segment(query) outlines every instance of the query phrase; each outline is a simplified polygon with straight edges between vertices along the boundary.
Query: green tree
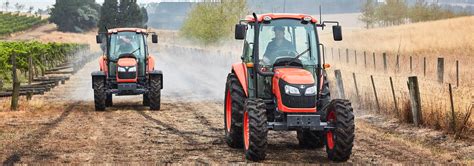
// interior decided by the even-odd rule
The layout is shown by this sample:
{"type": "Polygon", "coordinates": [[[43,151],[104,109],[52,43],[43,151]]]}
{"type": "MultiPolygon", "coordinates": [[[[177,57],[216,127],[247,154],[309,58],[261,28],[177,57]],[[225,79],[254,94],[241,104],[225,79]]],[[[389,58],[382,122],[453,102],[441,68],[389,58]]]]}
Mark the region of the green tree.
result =
{"type": "Polygon", "coordinates": [[[246,0],[221,0],[220,3],[211,2],[207,3],[201,3],[196,5],[188,15],[180,32],[183,36],[190,39],[195,40],[204,44],[212,44],[218,42],[223,39],[228,38],[233,34],[233,28],[236,22],[246,14],[246,0]]]}
{"type": "Polygon", "coordinates": [[[57,0],[53,8],[51,9],[49,21],[56,24],[58,26],[58,30],[66,32],[84,32],[96,27],[99,19],[99,14],[100,6],[94,2],[96,0],[57,0]]]}
{"type": "Polygon", "coordinates": [[[99,24],[98,22],[98,27],[101,32],[103,32],[106,30],[105,27],[110,28],[116,28],[117,24],[117,19],[119,11],[118,10],[118,1],[116,0],[105,0],[101,8],[100,17],[99,24]]]}
{"type": "Polygon", "coordinates": [[[107,26],[107,28],[129,27],[147,28],[146,24],[148,20],[147,12],[145,8],[140,8],[136,0],[120,0],[120,3],[117,2],[117,0],[105,0],[102,7],[100,19],[98,26],[102,30],[106,29],[103,27],[107,26]]]}
{"type": "Polygon", "coordinates": [[[377,20],[375,10],[376,12],[376,8],[374,0],[367,0],[363,6],[361,11],[362,13],[361,18],[360,16],[359,20],[365,23],[367,29],[373,26],[373,25],[377,20]]]}

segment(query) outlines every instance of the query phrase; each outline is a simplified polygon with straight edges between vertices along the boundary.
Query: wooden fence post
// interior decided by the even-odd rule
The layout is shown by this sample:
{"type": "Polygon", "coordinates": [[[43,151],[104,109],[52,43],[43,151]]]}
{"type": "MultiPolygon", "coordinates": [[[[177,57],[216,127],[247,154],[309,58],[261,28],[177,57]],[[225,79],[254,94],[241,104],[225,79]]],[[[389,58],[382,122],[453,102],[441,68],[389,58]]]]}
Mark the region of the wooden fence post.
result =
{"type": "Polygon", "coordinates": [[[333,47],[331,47],[331,52],[332,54],[331,61],[334,62],[334,56],[333,47]]]}
{"type": "Polygon", "coordinates": [[[389,77],[390,81],[390,84],[393,98],[394,102],[395,110],[397,116],[400,117],[398,106],[398,105],[395,92],[393,84],[392,77],[389,77]]]}
{"type": "Polygon", "coordinates": [[[459,87],[459,62],[460,61],[456,60],[456,86],[459,87]]]}
{"type": "Polygon", "coordinates": [[[29,55],[28,60],[28,85],[31,85],[32,84],[33,76],[34,76],[33,69],[34,68],[33,63],[32,57],[33,56],[29,55]]]}
{"type": "Polygon", "coordinates": [[[20,83],[17,77],[17,70],[16,57],[16,53],[13,53],[11,57],[12,69],[13,87],[11,103],[11,110],[17,110],[18,106],[19,93],[20,87],[20,83]]]}
{"type": "Polygon", "coordinates": [[[354,87],[355,85],[356,95],[357,101],[361,100],[360,99],[360,96],[358,87],[356,78],[356,74],[354,73],[353,73],[354,87]]]}
{"type": "Polygon", "coordinates": [[[376,70],[376,65],[375,52],[373,52],[373,60],[374,70],[376,70]]]}
{"type": "Polygon", "coordinates": [[[426,66],[427,68],[426,61],[426,57],[424,57],[423,60],[423,71],[425,78],[426,76],[426,66]]]}
{"type": "Polygon", "coordinates": [[[410,98],[411,107],[412,113],[413,121],[416,126],[419,126],[421,123],[422,125],[422,118],[421,101],[418,83],[418,80],[416,76],[413,76],[408,78],[408,83],[410,98]]]}
{"type": "Polygon", "coordinates": [[[377,112],[380,113],[380,107],[377,93],[373,77],[373,75],[369,76],[371,77],[372,86],[373,86],[374,95],[376,102],[377,108],[377,112]]]}
{"type": "Polygon", "coordinates": [[[346,48],[346,63],[349,64],[349,49],[346,48]]]}
{"type": "Polygon", "coordinates": [[[456,133],[456,117],[454,109],[454,105],[452,91],[452,86],[453,85],[449,84],[449,90],[451,111],[452,118],[451,122],[452,132],[453,130],[455,135],[456,133]]]}
{"type": "Polygon", "coordinates": [[[354,52],[355,65],[357,65],[357,51],[355,49],[354,52]]]}
{"type": "Polygon", "coordinates": [[[387,65],[387,56],[385,52],[383,54],[383,58],[384,70],[385,74],[386,73],[388,68],[387,65]]]}
{"type": "Polygon", "coordinates": [[[343,83],[341,72],[340,70],[335,70],[335,74],[336,80],[337,85],[336,85],[338,89],[339,94],[339,98],[341,99],[345,99],[345,95],[343,83]]]}
{"type": "Polygon", "coordinates": [[[339,47],[338,50],[339,62],[341,61],[341,52],[339,47]]]}
{"type": "Polygon", "coordinates": [[[367,64],[366,51],[364,51],[364,67],[367,68],[367,64]]]}
{"type": "Polygon", "coordinates": [[[412,57],[411,55],[409,60],[410,66],[410,73],[414,72],[413,71],[413,62],[412,64],[413,60],[412,62],[412,57]]]}
{"type": "Polygon", "coordinates": [[[438,81],[439,83],[443,83],[444,81],[444,58],[438,58],[437,73],[438,77],[438,81]]]}

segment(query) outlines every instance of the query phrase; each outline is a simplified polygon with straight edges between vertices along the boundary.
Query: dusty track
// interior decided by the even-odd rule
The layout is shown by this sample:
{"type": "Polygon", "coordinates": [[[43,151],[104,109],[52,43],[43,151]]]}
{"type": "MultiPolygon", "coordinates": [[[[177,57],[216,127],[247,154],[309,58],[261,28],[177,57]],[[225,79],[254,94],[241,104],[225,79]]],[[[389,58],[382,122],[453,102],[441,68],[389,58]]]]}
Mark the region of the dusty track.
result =
{"type": "MultiPolygon", "coordinates": [[[[225,163],[230,162],[245,163],[242,150],[229,148],[223,140],[223,122],[222,93],[228,64],[233,60],[226,61],[217,66],[209,66],[216,61],[212,56],[200,61],[189,60],[192,55],[177,55],[167,50],[155,55],[160,61],[156,64],[165,72],[165,88],[163,92],[162,111],[148,111],[148,108],[141,106],[141,96],[114,98],[114,107],[109,108],[104,112],[95,112],[90,89],[90,72],[96,68],[96,62],[90,63],[67,83],[42,97],[38,97],[31,101],[32,110],[20,112],[0,112],[0,159],[4,164],[19,163],[47,163],[51,162],[68,163],[84,162],[99,163],[121,163],[126,162],[139,163],[170,162],[189,163],[225,163]],[[177,65],[177,61],[188,65],[177,65]],[[55,105],[47,108],[43,105],[55,105]]],[[[417,129],[407,125],[398,125],[392,122],[387,124],[383,119],[356,110],[356,140],[352,156],[349,162],[358,163],[427,163],[472,162],[474,156],[472,142],[460,141],[453,143],[452,138],[447,137],[442,133],[424,129],[417,129]],[[456,151],[448,147],[436,146],[423,140],[433,140],[442,137],[441,144],[455,145],[456,151]],[[429,131],[423,135],[418,136],[420,130],[429,131]]],[[[270,131],[268,154],[266,163],[328,163],[324,149],[309,150],[299,148],[295,132],[278,132],[270,131]]]]}

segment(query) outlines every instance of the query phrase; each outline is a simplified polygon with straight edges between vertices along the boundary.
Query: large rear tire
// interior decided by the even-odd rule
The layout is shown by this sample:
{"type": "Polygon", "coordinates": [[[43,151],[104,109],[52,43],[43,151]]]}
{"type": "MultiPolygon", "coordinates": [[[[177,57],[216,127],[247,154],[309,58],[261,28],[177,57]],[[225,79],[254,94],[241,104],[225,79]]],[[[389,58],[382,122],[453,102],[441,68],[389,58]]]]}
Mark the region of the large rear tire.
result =
{"type": "Polygon", "coordinates": [[[264,160],[266,156],[267,142],[267,136],[268,132],[267,123],[266,106],[262,99],[247,99],[245,103],[243,119],[243,128],[244,146],[244,150],[246,159],[253,161],[260,161],[264,160]]]}
{"type": "Polygon", "coordinates": [[[149,98],[150,110],[160,110],[161,86],[161,76],[159,75],[150,75],[150,87],[148,95],[149,98]]]}
{"type": "Polygon", "coordinates": [[[331,126],[335,127],[335,129],[326,132],[326,151],[330,160],[339,162],[343,161],[347,161],[350,157],[352,153],[353,142],[355,135],[355,128],[353,110],[350,102],[347,100],[336,99],[338,100],[334,100],[330,103],[325,111],[327,111],[327,120],[331,126]]]}
{"type": "Polygon", "coordinates": [[[106,94],[105,79],[98,77],[100,78],[93,78],[94,96],[95,111],[104,111],[106,107],[106,101],[107,97],[106,94]]]}
{"type": "Polygon", "coordinates": [[[244,102],[246,98],[245,93],[239,81],[236,76],[232,73],[230,73],[227,78],[225,95],[224,112],[224,119],[225,125],[224,123],[225,133],[225,139],[228,146],[234,148],[242,148],[243,146],[242,120],[243,116],[243,108],[244,102]]]}
{"type": "Polygon", "coordinates": [[[313,149],[320,148],[324,147],[324,133],[321,131],[316,131],[302,130],[298,130],[297,132],[297,136],[299,143],[300,147],[308,149],[313,149]]]}

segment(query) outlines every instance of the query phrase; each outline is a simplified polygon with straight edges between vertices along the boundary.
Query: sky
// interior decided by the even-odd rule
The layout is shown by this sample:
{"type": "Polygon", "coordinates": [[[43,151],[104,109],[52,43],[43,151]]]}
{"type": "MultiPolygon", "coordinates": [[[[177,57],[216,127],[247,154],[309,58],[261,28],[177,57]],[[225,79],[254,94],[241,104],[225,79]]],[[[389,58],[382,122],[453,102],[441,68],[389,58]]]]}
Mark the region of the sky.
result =
{"type": "MultiPolygon", "coordinates": [[[[10,3],[11,4],[9,8],[11,9],[15,7],[12,6],[17,3],[22,4],[26,6],[26,8],[29,8],[31,6],[38,8],[46,9],[47,6],[53,6],[56,0],[8,0],[10,3]]],[[[160,2],[166,2],[193,1],[197,1],[195,0],[138,0],[139,5],[141,3],[160,2]]],[[[0,0],[0,9],[4,9],[4,5],[7,0],[0,0]]],[[[105,0],[96,0],[96,2],[101,4],[105,0]]]]}

